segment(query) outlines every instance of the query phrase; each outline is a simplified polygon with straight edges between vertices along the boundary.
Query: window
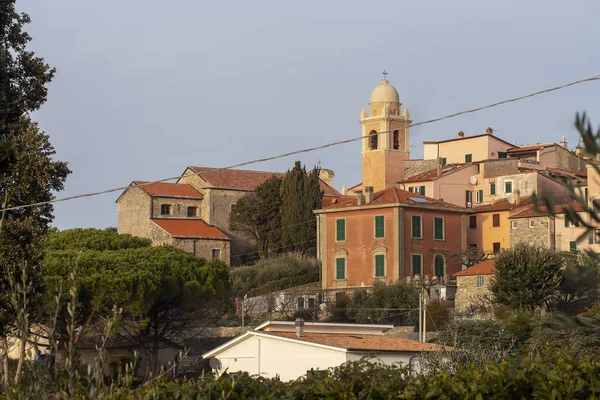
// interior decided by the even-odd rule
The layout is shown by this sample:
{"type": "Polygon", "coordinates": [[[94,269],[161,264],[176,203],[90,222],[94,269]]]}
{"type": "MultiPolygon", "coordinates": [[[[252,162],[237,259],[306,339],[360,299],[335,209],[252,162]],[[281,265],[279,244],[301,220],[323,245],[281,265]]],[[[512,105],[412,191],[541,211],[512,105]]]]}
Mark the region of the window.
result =
{"type": "Polygon", "coordinates": [[[470,202],[471,204],[472,202],[473,192],[468,190],[466,192],[466,201],[468,207],[470,202]]]}
{"type": "Polygon", "coordinates": [[[444,219],[441,217],[434,217],[434,239],[437,240],[443,241],[445,239],[444,224],[444,219]]]}
{"type": "Polygon", "coordinates": [[[512,181],[506,181],[505,184],[505,193],[512,193],[512,181]]]}
{"type": "Polygon", "coordinates": [[[338,280],[345,280],[346,278],[346,259],[344,258],[336,258],[336,275],[335,279],[338,280]]]}
{"type": "Polygon", "coordinates": [[[444,257],[440,254],[437,254],[435,257],[434,264],[434,268],[435,276],[439,278],[443,278],[444,277],[445,269],[445,261],[444,257]]]}
{"type": "Polygon", "coordinates": [[[370,137],[369,141],[370,145],[370,149],[373,150],[378,148],[378,136],[377,132],[373,130],[369,133],[370,137]]]}
{"type": "Polygon", "coordinates": [[[420,195],[425,195],[425,186],[421,186],[417,188],[419,190],[416,192],[422,194],[420,195]]]}
{"type": "Polygon", "coordinates": [[[472,154],[466,154],[465,157],[465,163],[473,162],[472,161],[472,154]]]}
{"type": "Polygon", "coordinates": [[[445,166],[447,162],[447,158],[446,157],[442,157],[441,160],[441,165],[444,166],[445,166]]]}
{"type": "Polygon", "coordinates": [[[483,190],[477,190],[476,193],[476,203],[480,203],[479,204],[483,203],[483,190]]]}
{"type": "Polygon", "coordinates": [[[298,297],[297,300],[297,310],[304,310],[304,298],[302,297],[298,297]]]}
{"type": "Polygon", "coordinates": [[[417,275],[421,275],[422,258],[422,254],[413,254],[412,257],[412,272],[413,276],[417,275]]]}
{"type": "Polygon", "coordinates": [[[535,223],[534,220],[529,220],[528,223],[529,228],[534,228],[535,223]]]}
{"type": "Polygon", "coordinates": [[[337,220],[336,221],[336,241],[344,241],[346,240],[345,225],[345,219],[339,219],[337,220]]]}
{"type": "Polygon", "coordinates": [[[585,202],[587,203],[589,200],[589,192],[587,186],[584,190],[584,194],[585,202]]]}
{"type": "Polygon", "coordinates": [[[493,219],[493,227],[499,227],[500,225],[500,214],[494,214],[492,215],[493,219]]]}
{"type": "Polygon", "coordinates": [[[393,148],[394,150],[398,150],[400,148],[399,143],[399,132],[398,130],[394,130],[393,135],[393,148]]]}
{"type": "Polygon", "coordinates": [[[410,187],[409,190],[409,192],[414,193],[414,187],[410,187]]]}
{"type": "Polygon", "coordinates": [[[385,275],[385,255],[381,254],[377,254],[376,256],[375,254],[375,277],[384,277],[385,275]]]}
{"type": "Polygon", "coordinates": [[[196,207],[188,207],[187,210],[187,216],[190,217],[195,217],[197,216],[197,212],[198,208],[196,207]]]}
{"type": "Polygon", "coordinates": [[[507,158],[507,152],[498,152],[498,157],[499,159],[503,159],[507,158]]]}
{"type": "Polygon", "coordinates": [[[514,229],[512,230],[517,229],[517,222],[518,221],[515,220],[511,221],[511,228],[514,229]]]}
{"type": "Polygon", "coordinates": [[[310,297],[308,300],[308,309],[311,310],[315,308],[315,299],[314,297],[310,297]]]}
{"type": "Polygon", "coordinates": [[[577,252],[577,241],[571,241],[569,242],[570,252],[577,252]]]}
{"type": "Polygon", "coordinates": [[[494,242],[493,245],[493,253],[495,254],[499,252],[500,250],[500,243],[498,242],[494,242]]]}
{"type": "Polygon", "coordinates": [[[412,237],[415,238],[422,238],[422,234],[421,217],[420,215],[413,215],[412,218],[412,237]]]}
{"type": "Polygon", "coordinates": [[[385,236],[385,225],[384,216],[375,216],[375,238],[384,238],[385,236]]]}
{"type": "Polygon", "coordinates": [[[167,204],[162,204],[161,207],[161,215],[170,215],[171,213],[171,205],[167,204]]]}
{"type": "Polygon", "coordinates": [[[482,287],[484,284],[484,276],[477,276],[476,279],[476,286],[478,287],[482,287]]]}
{"type": "Polygon", "coordinates": [[[476,229],[477,227],[477,217],[474,215],[470,216],[469,217],[469,228],[472,229],[476,229]]]}
{"type": "Polygon", "coordinates": [[[212,249],[212,259],[221,259],[221,250],[219,249],[212,249]]]}
{"type": "Polygon", "coordinates": [[[495,183],[491,183],[490,186],[490,195],[495,195],[496,193],[496,187],[495,183]]]}

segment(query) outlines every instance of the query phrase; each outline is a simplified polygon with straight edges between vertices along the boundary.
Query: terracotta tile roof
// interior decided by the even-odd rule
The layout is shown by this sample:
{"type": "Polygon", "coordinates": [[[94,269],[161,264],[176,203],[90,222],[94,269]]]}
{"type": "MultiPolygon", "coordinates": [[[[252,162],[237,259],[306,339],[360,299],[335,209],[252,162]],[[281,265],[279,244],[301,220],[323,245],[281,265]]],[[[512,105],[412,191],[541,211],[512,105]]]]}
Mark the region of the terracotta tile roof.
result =
{"type": "MultiPolygon", "coordinates": [[[[211,186],[219,188],[242,190],[251,191],[272,177],[283,177],[285,173],[262,171],[231,169],[219,169],[211,172],[214,168],[206,167],[190,166],[189,168],[196,173],[211,186]]],[[[342,195],[336,189],[327,184],[323,180],[319,180],[321,188],[324,192],[324,196],[339,197],[342,195]]]]}
{"type": "MultiPolygon", "coordinates": [[[[413,206],[438,207],[446,208],[450,211],[466,212],[466,209],[453,204],[421,195],[422,194],[413,193],[396,188],[388,188],[388,189],[374,193],[372,202],[361,206],[366,207],[375,205],[394,204],[400,203],[413,206]]],[[[357,197],[343,196],[345,197],[338,198],[336,202],[324,208],[325,209],[341,209],[343,208],[357,206],[357,197]]]]}
{"type": "MultiPolygon", "coordinates": [[[[540,206],[538,210],[536,210],[533,204],[530,207],[514,215],[509,217],[509,219],[518,218],[523,218],[545,216],[550,215],[547,206],[540,206]]],[[[580,212],[583,211],[583,205],[577,202],[570,202],[572,203],[560,204],[554,206],[554,214],[565,214],[568,209],[572,209],[576,212],[580,212]]]]}
{"type": "Polygon", "coordinates": [[[188,198],[203,199],[203,194],[198,191],[192,186],[188,184],[161,182],[143,185],[149,183],[145,181],[134,181],[133,184],[145,186],[139,186],[151,196],[185,197],[188,198]]]}
{"type": "Polygon", "coordinates": [[[200,219],[150,219],[152,221],[172,236],[177,237],[222,239],[229,240],[229,237],[215,226],[209,225],[204,221],[200,219]]]}
{"type": "MultiPolygon", "coordinates": [[[[352,350],[361,351],[395,351],[418,352],[437,351],[441,349],[441,346],[429,343],[425,343],[408,339],[393,336],[377,335],[355,334],[319,333],[306,333],[301,337],[296,336],[296,332],[265,332],[265,334],[277,336],[301,341],[315,343],[352,350]]],[[[447,351],[452,349],[446,346],[447,351]]]]}
{"type": "Polygon", "coordinates": [[[509,203],[507,199],[504,199],[496,202],[475,207],[473,207],[473,211],[477,213],[483,212],[500,211],[506,211],[532,204],[532,200],[528,198],[526,199],[521,199],[520,204],[513,204],[509,203]]]}
{"type": "Polygon", "coordinates": [[[549,173],[550,175],[555,176],[573,177],[573,176],[587,179],[587,172],[557,168],[553,168],[547,167],[546,169],[549,173]]]}
{"type": "Polygon", "coordinates": [[[437,175],[437,168],[415,175],[407,179],[397,182],[400,183],[419,182],[426,181],[430,181],[454,172],[465,167],[473,165],[473,163],[462,163],[460,164],[457,163],[453,164],[448,164],[442,167],[440,176],[437,175]]]}
{"type": "Polygon", "coordinates": [[[471,136],[459,137],[454,138],[441,141],[424,141],[423,144],[431,144],[444,143],[456,141],[469,139],[482,137],[487,136],[489,136],[510,146],[510,147],[514,147],[516,146],[508,142],[493,135],[492,135],[485,133],[483,134],[475,135],[471,136]]]}
{"type": "Polygon", "coordinates": [[[512,153],[528,151],[540,150],[546,147],[551,147],[555,145],[555,143],[548,143],[544,144],[539,144],[523,146],[518,147],[509,149],[507,151],[508,153],[512,153]]]}
{"type": "Polygon", "coordinates": [[[494,259],[488,259],[476,265],[466,269],[454,274],[455,277],[465,276],[486,275],[493,275],[495,271],[494,264],[494,259]]]}

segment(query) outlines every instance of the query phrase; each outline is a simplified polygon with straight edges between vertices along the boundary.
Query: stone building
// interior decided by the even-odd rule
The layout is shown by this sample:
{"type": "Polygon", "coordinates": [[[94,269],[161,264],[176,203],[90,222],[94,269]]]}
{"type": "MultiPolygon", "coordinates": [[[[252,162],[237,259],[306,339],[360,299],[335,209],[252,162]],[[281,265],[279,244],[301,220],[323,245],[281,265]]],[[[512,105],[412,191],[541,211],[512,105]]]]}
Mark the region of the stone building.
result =
{"type": "Polygon", "coordinates": [[[489,287],[494,274],[494,259],[488,259],[474,266],[454,274],[456,280],[457,290],[455,298],[455,309],[458,314],[469,315],[485,313],[487,307],[491,302],[492,296],[489,287]]]}
{"type": "Polygon", "coordinates": [[[201,209],[204,195],[189,184],[161,183],[148,184],[142,181],[134,181],[121,195],[117,200],[118,216],[118,232],[151,239],[154,245],[166,244],[181,248],[199,257],[210,259],[216,258],[228,263],[230,254],[230,238],[222,231],[213,225],[208,224],[202,217],[201,209]]]}
{"type": "MultiPolygon", "coordinates": [[[[145,182],[135,181],[121,195],[117,200],[119,233],[126,233],[136,236],[150,238],[154,244],[170,244],[207,259],[218,258],[231,265],[239,265],[243,260],[242,256],[250,251],[251,244],[249,239],[238,232],[231,231],[229,225],[230,216],[238,200],[272,177],[283,177],[284,173],[262,171],[223,169],[189,166],[176,183],[155,183],[147,186],[145,182]]],[[[323,204],[328,205],[335,199],[341,197],[340,193],[332,187],[333,171],[324,169],[320,173],[321,187],[324,193],[323,204]]]]}

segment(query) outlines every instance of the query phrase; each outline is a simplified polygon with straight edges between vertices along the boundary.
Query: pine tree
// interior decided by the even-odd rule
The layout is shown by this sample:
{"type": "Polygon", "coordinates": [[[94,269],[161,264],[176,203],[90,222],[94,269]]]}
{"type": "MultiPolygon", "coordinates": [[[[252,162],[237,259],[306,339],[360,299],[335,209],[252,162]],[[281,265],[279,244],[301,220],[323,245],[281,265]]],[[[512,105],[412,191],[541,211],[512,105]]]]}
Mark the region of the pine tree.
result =
{"type": "Polygon", "coordinates": [[[323,192],[320,187],[319,168],[314,168],[309,174],[299,161],[295,161],[295,167],[287,172],[283,180],[281,195],[282,200],[281,215],[282,235],[281,240],[284,251],[295,251],[308,252],[316,248],[316,218],[312,210],[321,209],[323,192]]]}

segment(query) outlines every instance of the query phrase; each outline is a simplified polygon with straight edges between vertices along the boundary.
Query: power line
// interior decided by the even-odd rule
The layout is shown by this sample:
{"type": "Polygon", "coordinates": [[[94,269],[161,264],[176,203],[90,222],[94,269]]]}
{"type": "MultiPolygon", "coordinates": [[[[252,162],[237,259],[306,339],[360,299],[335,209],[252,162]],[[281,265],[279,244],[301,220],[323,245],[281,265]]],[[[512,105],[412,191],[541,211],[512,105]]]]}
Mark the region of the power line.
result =
{"type": "MultiPolygon", "coordinates": [[[[501,101],[487,105],[415,123],[405,126],[408,128],[428,124],[487,109],[528,98],[562,89],[579,84],[596,80],[600,80],[600,75],[597,75],[551,88],[546,89],[525,95],[501,101]]],[[[216,168],[191,174],[191,176],[209,173],[221,170],[238,168],[257,163],[264,162],[299,154],[311,152],[356,141],[365,139],[366,137],[361,136],[353,138],[285,153],[274,156],[262,158],[240,163],[225,167],[216,168]]],[[[131,187],[138,187],[180,179],[180,175],[150,182],[119,187],[101,191],[93,192],[60,198],[47,201],[34,203],[0,209],[0,211],[9,211],[50,204],[68,201],[83,198],[96,196],[125,190],[131,187]]],[[[392,132],[388,130],[377,133],[369,136],[379,135],[392,132]]]]}

